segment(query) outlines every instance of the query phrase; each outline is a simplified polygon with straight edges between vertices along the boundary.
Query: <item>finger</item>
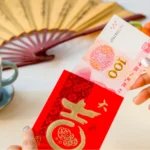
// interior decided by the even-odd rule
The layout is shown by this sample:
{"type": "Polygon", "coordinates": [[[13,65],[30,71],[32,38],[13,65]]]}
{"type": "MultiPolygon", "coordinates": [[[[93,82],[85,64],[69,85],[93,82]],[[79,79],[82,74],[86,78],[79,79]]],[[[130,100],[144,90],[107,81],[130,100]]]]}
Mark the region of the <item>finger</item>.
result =
{"type": "Polygon", "coordinates": [[[137,80],[133,86],[132,85],[131,90],[134,89],[144,86],[150,83],[150,60],[147,58],[143,58],[141,61],[142,64],[145,68],[146,74],[141,75],[137,80]]]}
{"type": "Polygon", "coordinates": [[[33,132],[29,127],[25,127],[24,130],[23,135],[22,150],[37,150],[37,147],[33,132]]]}
{"type": "Polygon", "coordinates": [[[133,85],[132,84],[131,90],[139,88],[148,84],[150,84],[150,74],[149,76],[146,72],[145,74],[142,74],[136,81],[133,85]]]}
{"type": "Polygon", "coordinates": [[[16,145],[12,145],[8,147],[7,150],[22,150],[21,146],[16,145]]]}
{"type": "Polygon", "coordinates": [[[146,58],[143,58],[141,61],[142,64],[145,68],[146,73],[150,76],[150,59],[146,58]]]}
{"type": "Polygon", "coordinates": [[[150,99],[150,87],[149,87],[145,89],[140,92],[138,96],[134,98],[134,103],[138,105],[139,105],[148,100],[149,97],[150,99]]]}

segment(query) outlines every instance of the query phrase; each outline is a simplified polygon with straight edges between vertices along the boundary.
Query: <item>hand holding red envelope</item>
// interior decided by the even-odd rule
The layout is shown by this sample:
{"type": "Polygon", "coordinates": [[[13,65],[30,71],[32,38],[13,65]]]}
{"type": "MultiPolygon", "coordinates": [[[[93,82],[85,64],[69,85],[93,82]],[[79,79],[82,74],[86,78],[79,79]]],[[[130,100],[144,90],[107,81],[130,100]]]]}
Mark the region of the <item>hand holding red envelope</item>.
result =
{"type": "Polygon", "coordinates": [[[46,103],[33,128],[33,129],[39,150],[41,149],[48,150],[53,149],[66,150],[100,149],[105,138],[123,100],[123,97],[130,87],[132,85],[143,70],[141,63],[140,65],[141,58],[150,53],[149,46],[149,37],[144,34],[121,19],[114,15],[110,21],[91,47],[87,52],[79,64],[74,68],[73,73],[66,71],[63,72],[54,89],[46,103]]]}

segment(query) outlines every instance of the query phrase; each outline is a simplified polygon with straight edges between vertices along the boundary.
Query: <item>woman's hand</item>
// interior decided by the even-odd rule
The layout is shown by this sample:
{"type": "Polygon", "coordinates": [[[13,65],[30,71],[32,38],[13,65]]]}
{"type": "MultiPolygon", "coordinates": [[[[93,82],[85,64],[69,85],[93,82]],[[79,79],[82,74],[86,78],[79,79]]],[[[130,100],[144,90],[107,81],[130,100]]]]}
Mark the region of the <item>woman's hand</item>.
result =
{"type": "MultiPolygon", "coordinates": [[[[141,62],[142,64],[145,68],[146,73],[141,75],[137,80],[133,86],[132,85],[131,90],[139,88],[144,86],[150,84],[150,60],[147,58],[143,58],[141,62]]],[[[138,96],[134,98],[134,103],[138,105],[142,104],[144,102],[150,98],[150,87],[148,87],[144,89],[138,94],[138,96]]],[[[149,108],[150,110],[150,106],[149,104],[149,108]]]]}
{"type": "Polygon", "coordinates": [[[37,147],[33,132],[28,126],[24,128],[24,130],[22,138],[22,146],[15,145],[9,146],[7,150],[38,150],[37,147]]]}

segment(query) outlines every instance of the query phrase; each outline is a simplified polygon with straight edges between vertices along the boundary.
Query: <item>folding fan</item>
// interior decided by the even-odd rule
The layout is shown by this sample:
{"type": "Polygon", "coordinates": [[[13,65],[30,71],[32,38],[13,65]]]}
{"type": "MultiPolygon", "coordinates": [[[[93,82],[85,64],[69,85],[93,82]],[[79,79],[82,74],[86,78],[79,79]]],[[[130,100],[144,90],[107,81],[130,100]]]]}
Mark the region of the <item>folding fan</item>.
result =
{"type": "Polygon", "coordinates": [[[50,60],[54,59],[54,55],[47,55],[47,50],[59,44],[80,36],[86,35],[94,32],[102,30],[105,25],[109,20],[113,14],[115,14],[123,18],[127,21],[141,19],[146,17],[140,14],[135,14],[132,12],[126,10],[115,2],[104,2],[97,0],[0,0],[0,54],[4,60],[9,60],[15,62],[19,66],[23,66],[50,60]]]}

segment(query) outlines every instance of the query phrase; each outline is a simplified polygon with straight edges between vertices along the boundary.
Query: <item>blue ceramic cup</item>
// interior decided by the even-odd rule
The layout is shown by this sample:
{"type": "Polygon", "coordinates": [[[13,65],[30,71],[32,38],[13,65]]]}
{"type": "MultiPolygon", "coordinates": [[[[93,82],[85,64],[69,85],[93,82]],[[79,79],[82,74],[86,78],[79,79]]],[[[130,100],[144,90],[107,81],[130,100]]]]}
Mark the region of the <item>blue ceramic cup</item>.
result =
{"type": "Polygon", "coordinates": [[[2,94],[3,96],[2,90],[3,92],[2,88],[5,86],[7,86],[11,84],[17,79],[18,75],[18,71],[17,66],[13,63],[9,61],[2,60],[2,58],[0,58],[0,102],[2,99],[2,94]],[[3,79],[2,74],[2,72],[4,68],[12,68],[14,70],[14,74],[7,79],[3,79]]]}

